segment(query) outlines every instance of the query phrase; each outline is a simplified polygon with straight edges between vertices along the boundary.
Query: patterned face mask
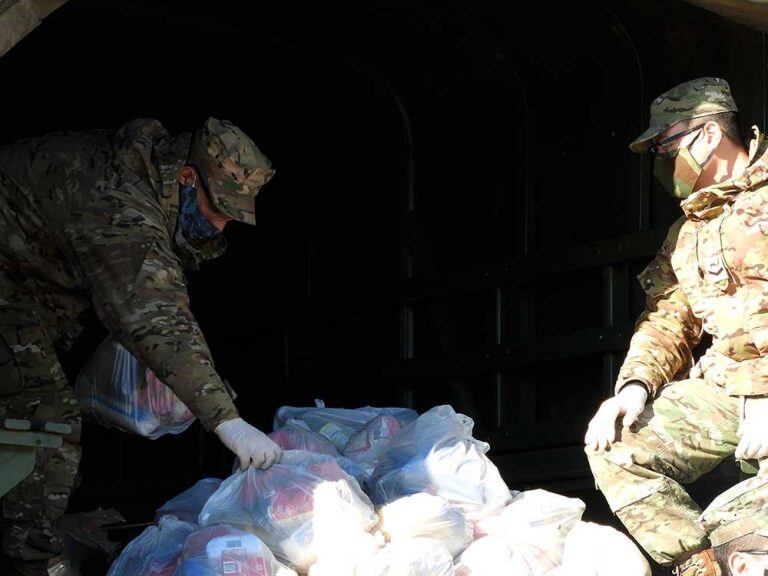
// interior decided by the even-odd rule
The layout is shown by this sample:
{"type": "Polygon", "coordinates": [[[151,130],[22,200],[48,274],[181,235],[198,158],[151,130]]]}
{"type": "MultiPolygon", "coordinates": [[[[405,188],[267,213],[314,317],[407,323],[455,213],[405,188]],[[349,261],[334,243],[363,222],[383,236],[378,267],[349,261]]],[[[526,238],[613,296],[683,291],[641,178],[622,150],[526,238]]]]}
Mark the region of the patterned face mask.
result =
{"type": "Polygon", "coordinates": [[[188,185],[180,184],[180,198],[179,213],[181,230],[184,237],[188,240],[195,240],[210,239],[221,234],[221,231],[217,228],[201,213],[197,199],[197,189],[195,185],[188,185]]]}
{"type": "Polygon", "coordinates": [[[693,191],[700,174],[711,159],[715,151],[714,148],[700,165],[690,153],[690,148],[699,136],[697,136],[692,143],[666,153],[655,156],[654,161],[653,173],[668,193],[681,200],[687,198],[693,191]]]}

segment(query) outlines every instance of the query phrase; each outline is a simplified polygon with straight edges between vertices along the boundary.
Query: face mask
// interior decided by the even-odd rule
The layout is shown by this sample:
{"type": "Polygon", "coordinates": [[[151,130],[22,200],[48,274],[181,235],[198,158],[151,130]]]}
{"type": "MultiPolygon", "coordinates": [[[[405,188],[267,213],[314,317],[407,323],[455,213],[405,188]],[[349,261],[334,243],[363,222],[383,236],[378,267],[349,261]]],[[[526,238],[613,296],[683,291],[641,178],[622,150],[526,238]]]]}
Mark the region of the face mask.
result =
{"type": "Polygon", "coordinates": [[[204,239],[210,239],[221,234],[221,231],[212,224],[200,211],[197,199],[197,188],[194,186],[184,185],[180,185],[180,201],[179,214],[181,230],[183,235],[187,240],[204,239]]]}
{"type": "Polygon", "coordinates": [[[662,156],[655,156],[654,161],[653,173],[668,193],[681,200],[686,198],[692,193],[699,176],[714,154],[713,149],[701,165],[694,159],[690,151],[691,144],[670,152],[662,156]]]}

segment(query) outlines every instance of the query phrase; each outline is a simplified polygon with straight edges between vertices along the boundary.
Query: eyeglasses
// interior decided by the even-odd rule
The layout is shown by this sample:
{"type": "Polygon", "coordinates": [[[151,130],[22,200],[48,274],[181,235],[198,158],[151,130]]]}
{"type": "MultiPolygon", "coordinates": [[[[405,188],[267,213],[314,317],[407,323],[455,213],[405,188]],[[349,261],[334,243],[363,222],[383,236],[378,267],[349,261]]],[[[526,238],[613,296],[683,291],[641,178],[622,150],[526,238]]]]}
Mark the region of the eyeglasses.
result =
{"type": "Polygon", "coordinates": [[[655,155],[670,154],[666,147],[668,144],[689,134],[702,128],[702,125],[684,130],[676,133],[656,142],[655,144],[651,145],[648,149],[651,154],[655,155]]]}

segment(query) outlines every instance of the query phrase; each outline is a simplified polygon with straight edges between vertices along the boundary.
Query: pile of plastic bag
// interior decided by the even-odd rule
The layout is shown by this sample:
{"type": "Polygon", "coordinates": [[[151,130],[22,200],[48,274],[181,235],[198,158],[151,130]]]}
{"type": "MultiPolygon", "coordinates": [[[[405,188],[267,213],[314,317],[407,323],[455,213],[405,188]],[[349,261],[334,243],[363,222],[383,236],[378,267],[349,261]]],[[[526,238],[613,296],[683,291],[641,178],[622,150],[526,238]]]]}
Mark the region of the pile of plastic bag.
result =
{"type": "Polygon", "coordinates": [[[419,416],[409,410],[388,408],[331,409],[320,406],[313,408],[284,407],[277,413],[273,438],[285,449],[282,460],[269,469],[238,470],[223,482],[207,478],[158,509],[158,526],[149,529],[127,547],[112,567],[109,576],[165,575],[208,576],[230,574],[284,576],[297,573],[312,576],[487,576],[505,574],[520,576],[606,576],[618,573],[634,576],[650,576],[650,568],[641,553],[627,537],[612,529],[580,521],[585,507],[582,501],[539,490],[511,493],[487,455],[488,445],[472,437],[473,420],[441,405],[419,416]],[[344,467],[352,461],[365,469],[363,483],[344,467]]]}
{"type": "Polygon", "coordinates": [[[87,416],[103,425],[129,432],[152,439],[168,434],[178,434],[187,429],[196,418],[167,386],[158,379],[152,371],[145,367],[121,345],[109,337],[102,342],[77,377],[75,390],[81,410],[87,416]]]}

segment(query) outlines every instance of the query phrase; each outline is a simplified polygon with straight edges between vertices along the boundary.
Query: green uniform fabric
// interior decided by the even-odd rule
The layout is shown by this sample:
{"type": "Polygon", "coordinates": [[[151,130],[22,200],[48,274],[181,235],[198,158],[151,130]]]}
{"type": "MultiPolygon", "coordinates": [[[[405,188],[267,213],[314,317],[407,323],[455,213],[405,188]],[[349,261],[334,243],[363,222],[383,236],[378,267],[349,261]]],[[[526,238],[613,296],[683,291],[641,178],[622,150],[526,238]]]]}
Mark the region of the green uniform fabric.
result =
{"type": "Polygon", "coordinates": [[[700,520],[703,528],[709,532],[713,547],[717,547],[740,537],[752,534],[768,538],[768,474],[762,472],[760,475],[746,480],[738,484],[717,497],[707,508],[703,513],[700,520]]]}
{"type": "MultiPolygon", "coordinates": [[[[208,346],[190,309],[181,261],[193,264],[204,256],[219,254],[224,247],[220,239],[204,247],[186,244],[177,229],[178,175],[187,157],[192,135],[171,136],[157,121],[140,119],[130,122],[116,132],[62,132],[28,140],[0,149],[0,417],[66,422],[79,429],[80,418],[77,403],[58,362],[55,348],[72,340],[89,311],[94,311],[115,338],[171,388],[209,430],[239,414],[214,367],[208,346]]],[[[36,471],[2,500],[3,556],[38,561],[56,554],[60,547],[55,527],[66,506],[80,459],[76,436],[58,451],[40,451],[36,471]]]]}
{"type": "Polygon", "coordinates": [[[681,204],[685,216],[673,225],[657,256],[638,277],[647,295],[647,309],[640,317],[616,386],[617,393],[631,379],[645,383],[652,399],[641,419],[609,451],[587,454],[597,483],[618,516],[652,557],[662,564],[674,563],[689,553],[710,546],[707,534],[698,521],[700,510],[680,486],[707,472],[736,450],[741,397],[768,395],[768,252],[768,158],[762,136],[758,134],[750,147],[750,164],[743,176],[693,193],[681,204]],[[712,335],[713,343],[694,366],[691,351],[704,331],[712,335]]]}

